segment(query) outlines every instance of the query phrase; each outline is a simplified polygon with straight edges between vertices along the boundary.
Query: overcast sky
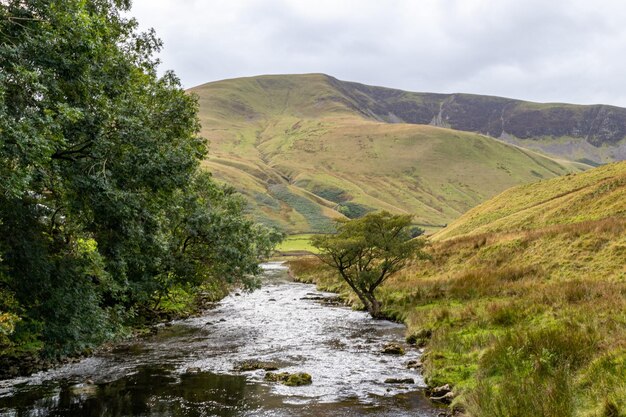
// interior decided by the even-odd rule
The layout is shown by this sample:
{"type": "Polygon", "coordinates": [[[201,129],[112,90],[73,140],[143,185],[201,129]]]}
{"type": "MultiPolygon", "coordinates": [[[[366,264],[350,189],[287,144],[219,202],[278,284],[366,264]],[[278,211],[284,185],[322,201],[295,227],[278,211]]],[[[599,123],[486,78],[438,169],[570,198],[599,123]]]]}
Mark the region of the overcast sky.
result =
{"type": "Polygon", "coordinates": [[[175,70],[186,88],[214,80],[263,74],[323,72],[341,79],[414,91],[441,92],[460,92],[495,95],[544,102],[602,103],[626,106],[626,1],[617,0],[263,0],[134,0],[132,13],[139,21],[142,28],[153,27],[164,42],[161,68],[175,70]]]}

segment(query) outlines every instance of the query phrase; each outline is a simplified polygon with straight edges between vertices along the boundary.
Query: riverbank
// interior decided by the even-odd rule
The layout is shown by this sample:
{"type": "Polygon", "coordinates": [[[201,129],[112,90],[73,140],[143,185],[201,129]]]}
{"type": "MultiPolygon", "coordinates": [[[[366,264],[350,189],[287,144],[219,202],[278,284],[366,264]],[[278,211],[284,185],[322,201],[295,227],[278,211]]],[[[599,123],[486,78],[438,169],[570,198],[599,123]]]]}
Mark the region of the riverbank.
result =
{"type": "Polygon", "coordinates": [[[122,343],[129,343],[155,333],[157,328],[169,322],[198,316],[207,310],[213,307],[215,303],[227,296],[231,290],[223,283],[208,284],[192,291],[174,287],[154,308],[141,310],[133,318],[118,326],[117,332],[97,346],[86,348],[82,351],[72,355],[48,357],[42,355],[42,343],[27,341],[20,345],[14,345],[4,349],[0,354],[0,380],[29,376],[35,373],[78,362],[94,355],[110,351],[122,343]]]}
{"type": "MultiPolygon", "coordinates": [[[[426,383],[431,387],[450,384],[456,396],[451,406],[465,409],[469,415],[484,417],[510,416],[514,409],[517,416],[592,417],[619,416],[626,408],[626,275],[624,260],[626,256],[626,220],[613,218],[556,227],[540,228],[521,233],[497,233],[432,242],[428,250],[432,260],[415,262],[405,271],[398,274],[381,287],[378,295],[386,315],[407,325],[407,340],[424,347],[423,370],[426,383]]],[[[339,293],[347,304],[359,307],[359,301],[335,273],[314,257],[303,257],[289,262],[292,273],[299,281],[316,283],[320,289],[339,293]]]]}

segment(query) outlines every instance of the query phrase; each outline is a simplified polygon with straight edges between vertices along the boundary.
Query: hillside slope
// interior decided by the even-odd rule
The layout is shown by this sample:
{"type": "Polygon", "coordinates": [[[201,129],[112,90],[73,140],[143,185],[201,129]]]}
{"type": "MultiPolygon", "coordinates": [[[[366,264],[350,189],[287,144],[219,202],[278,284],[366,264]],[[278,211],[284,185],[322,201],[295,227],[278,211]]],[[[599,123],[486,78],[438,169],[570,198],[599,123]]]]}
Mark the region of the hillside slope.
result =
{"type": "Polygon", "coordinates": [[[621,216],[626,218],[626,162],[620,162],[599,167],[577,175],[570,175],[512,188],[483,204],[469,211],[433,237],[439,241],[462,235],[466,236],[496,232],[530,230],[554,225],[601,219],[611,216],[621,216]]]}
{"type": "MultiPolygon", "coordinates": [[[[604,163],[626,159],[626,108],[606,105],[575,105],[563,103],[536,103],[500,97],[465,94],[443,94],[411,92],[344,81],[322,74],[251,77],[206,84],[193,90],[220,86],[221,93],[230,86],[247,95],[253,92],[267,94],[262,107],[279,111],[299,109],[292,114],[296,116],[318,117],[328,112],[356,114],[368,119],[389,123],[427,124],[483,134],[527,147],[543,151],[547,154],[568,159],[604,163]],[[287,89],[291,95],[285,100],[287,89]]],[[[243,115],[260,103],[258,98],[249,103],[249,96],[234,102],[232,98],[215,102],[243,115]]]]}
{"type": "MultiPolygon", "coordinates": [[[[434,237],[429,248],[430,260],[418,261],[386,283],[378,294],[387,315],[406,322],[410,338],[426,348],[423,371],[430,386],[451,384],[456,395],[455,404],[465,409],[469,417],[539,416],[598,417],[626,415],[626,161],[576,174],[513,188],[471,210],[434,237]]],[[[293,265],[301,277],[314,277],[324,288],[343,291],[348,298],[352,297],[339,278],[313,258],[293,265]]]]}
{"type": "Polygon", "coordinates": [[[329,231],[332,227],[332,218],[355,217],[376,209],[415,214],[417,224],[437,229],[484,200],[511,186],[561,175],[589,167],[548,158],[527,150],[506,144],[483,135],[433,126],[404,123],[387,123],[369,108],[361,104],[362,98],[351,97],[337,85],[338,81],[324,74],[290,76],[265,76],[227,80],[206,84],[189,90],[199,97],[202,134],[211,141],[211,155],[205,165],[214,175],[238,188],[251,202],[250,213],[262,222],[272,224],[292,233],[329,231]]]}

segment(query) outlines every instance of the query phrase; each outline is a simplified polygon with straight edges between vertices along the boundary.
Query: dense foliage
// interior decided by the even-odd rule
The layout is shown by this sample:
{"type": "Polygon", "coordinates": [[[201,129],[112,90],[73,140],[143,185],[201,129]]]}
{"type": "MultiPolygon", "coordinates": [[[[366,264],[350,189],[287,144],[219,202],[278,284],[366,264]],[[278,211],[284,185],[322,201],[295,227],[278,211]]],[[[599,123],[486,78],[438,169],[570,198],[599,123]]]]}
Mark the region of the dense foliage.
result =
{"type": "Polygon", "coordinates": [[[325,263],[335,268],[341,277],[350,287],[359,298],[372,317],[378,318],[382,316],[381,306],[375,295],[376,289],[392,275],[404,268],[412,258],[426,256],[421,250],[426,241],[412,238],[411,215],[395,215],[382,211],[383,212],[370,213],[359,219],[339,222],[336,235],[318,235],[311,238],[312,245],[320,250],[319,258],[325,263]]]}
{"type": "Polygon", "coordinates": [[[206,142],[198,135],[197,102],[183,91],[173,72],[158,77],[153,54],[162,46],[153,33],[138,33],[137,22],[122,15],[131,7],[128,0],[4,0],[0,4],[0,348],[4,354],[21,349],[41,350],[50,355],[71,354],[85,349],[114,335],[137,312],[154,305],[176,287],[191,289],[211,281],[229,279],[253,285],[260,255],[267,254],[277,235],[244,219],[242,200],[230,188],[216,185],[207,173],[199,171],[199,162],[206,153],[206,142]]]}

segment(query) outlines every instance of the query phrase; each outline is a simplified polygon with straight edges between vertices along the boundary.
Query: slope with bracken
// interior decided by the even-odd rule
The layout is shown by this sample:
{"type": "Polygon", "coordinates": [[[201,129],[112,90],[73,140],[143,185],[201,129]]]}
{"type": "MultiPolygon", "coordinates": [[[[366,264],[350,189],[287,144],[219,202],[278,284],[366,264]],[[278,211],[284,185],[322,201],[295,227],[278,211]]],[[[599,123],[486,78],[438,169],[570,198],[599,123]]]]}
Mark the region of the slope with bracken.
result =
{"type": "MultiPolygon", "coordinates": [[[[607,165],[581,173],[515,187],[469,211],[430,239],[430,260],[418,261],[386,283],[378,295],[383,301],[385,313],[408,324],[410,339],[426,347],[423,363],[428,385],[452,384],[456,403],[474,417],[514,416],[617,416],[626,414],[626,161],[607,165]]],[[[294,262],[294,272],[317,279],[328,289],[342,289],[349,298],[349,290],[338,285],[337,277],[313,259],[294,262]]]]}
{"type": "Polygon", "coordinates": [[[251,77],[210,83],[189,90],[199,97],[202,133],[211,143],[211,155],[205,164],[218,178],[232,184],[246,196],[251,204],[250,213],[262,222],[272,224],[290,232],[318,232],[332,230],[332,219],[359,216],[368,211],[379,209],[415,214],[416,223],[435,228],[447,223],[484,200],[511,186],[561,175],[588,167],[542,156],[534,152],[498,141],[484,135],[433,126],[404,123],[390,123],[377,115],[372,107],[362,106],[362,98],[353,98],[334,78],[312,73],[308,75],[251,77]]]}

